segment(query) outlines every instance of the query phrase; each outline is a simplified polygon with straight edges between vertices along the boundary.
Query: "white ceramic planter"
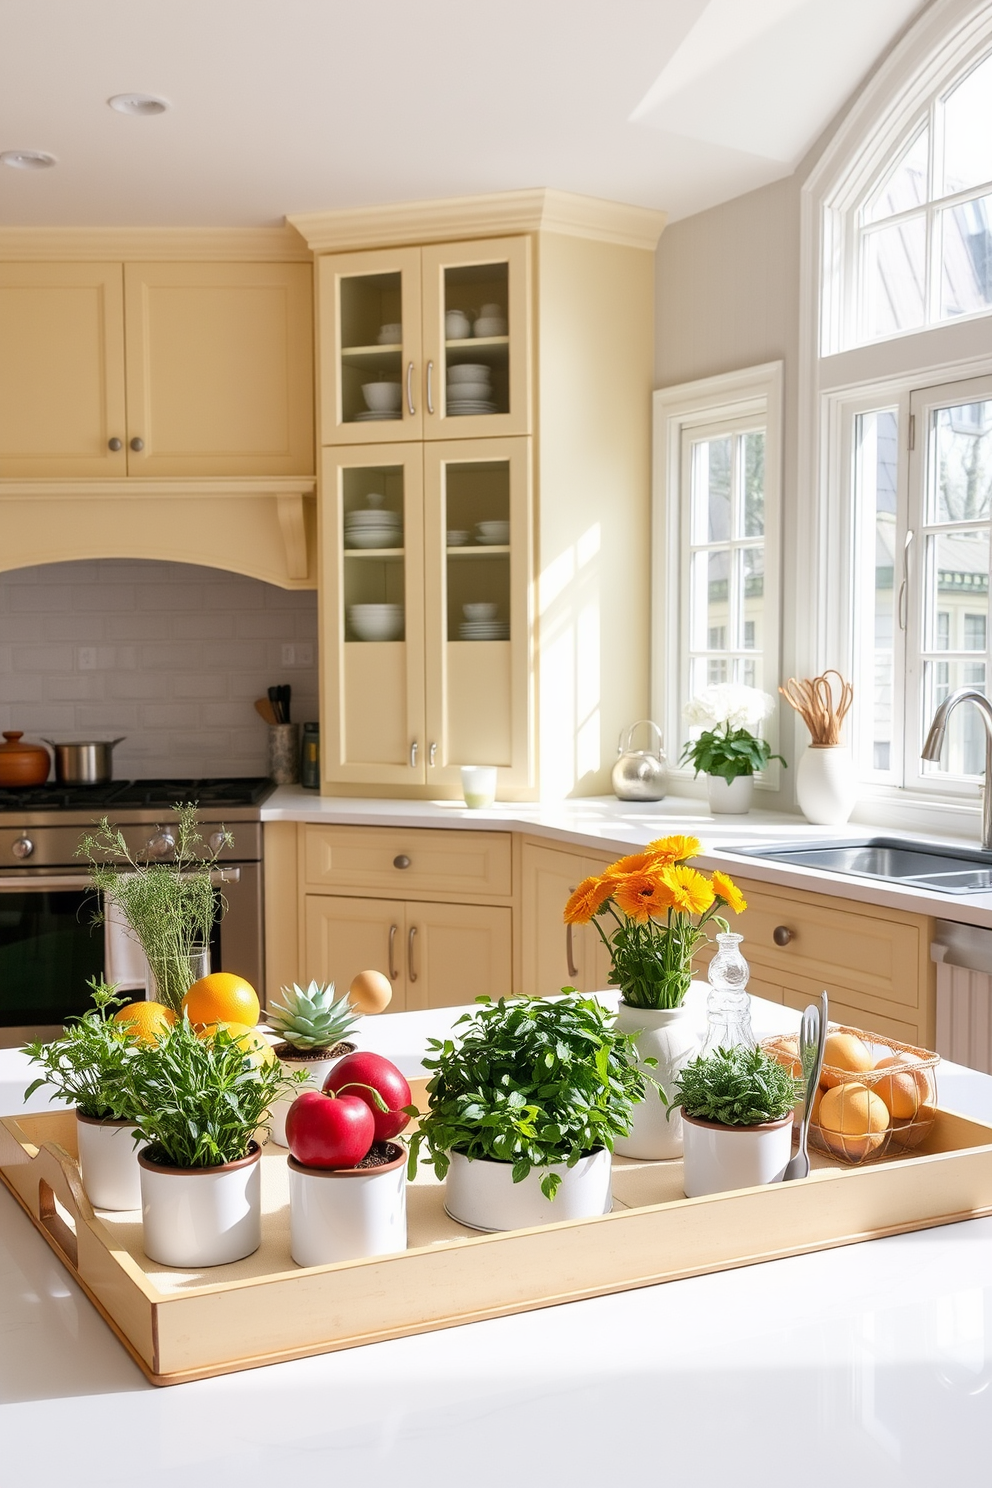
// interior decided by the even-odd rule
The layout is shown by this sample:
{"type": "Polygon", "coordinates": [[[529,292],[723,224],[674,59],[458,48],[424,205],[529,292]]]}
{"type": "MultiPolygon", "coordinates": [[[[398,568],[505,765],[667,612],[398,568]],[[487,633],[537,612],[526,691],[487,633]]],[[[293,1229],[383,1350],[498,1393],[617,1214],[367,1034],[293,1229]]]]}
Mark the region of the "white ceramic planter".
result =
{"type": "MultiPolygon", "coordinates": [[[[650,1057],[658,1060],[655,1067],[644,1066],[646,1072],[660,1083],[670,1101],[675,1076],[699,1052],[700,1040],[685,1007],[664,1010],[633,1008],[621,1000],[617,1013],[616,1026],[621,1032],[637,1034],[638,1057],[643,1061],[650,1057]]],[[[668,1108],[650,1086],[646,1098],[634,1106],[631,1130],[627,1137],[616,1139],[615,1150],[618,1155],[645,1160],[673,1159],[682,1155],[683,1146],[681,1111],[676,1107],[669,1119],[668,1108]]]]}
{"type": "Polygon", "coordinates": [[[793,1118],[792,1112],[780,1121],[753,1127],[733,1127],[689,1117],[683,1114],[685,1150],[684,1157],[684,1193],[691,1198],[708,1194],[774,1183],[781,1180],[791,1155],[793,1118]]]}
{"type": "Polygon", "coordinates": [[[151,1164],[144,1151],[138,1155],[145,1254],[152,1260],[165,1265],[190,1269],[230,1263],[253,1253],[261,1244],[261,1215],[260,1148],[253,1142],[247,1158],[215,1168],[181,1169],[151,1164]]]}
{"type": "Polygon", "coordinates": [[[138,1210],[141,1206],[140,1175],[136,1150],[133,1142],[134,1124],[119,1120],[97,1120],[76,1112],[77,1148],[84,1191],[94,1208],[116,1211],[138,1210]]]}
{"type": "Polygon", "coordinates": [[[286,1119],[291,1106],[299,1095],[310,1088],[321,1089],[326,1076],[345,1054],[318,1060],[296,1060],[284,1058],[279,1060],[287,1072],[302,1070],[308,1074],[307,1082],[296,1087],[290,1096],[281,1097],[270,1107],[269,1114],[271,1125],[269,1140],[282,1147],[288,1147],[286,1132],[286,1119]]]}
{"type": "Polygon", "coordinates": [[[800,760],[796,778],[797,803],[808,821],[815,824],[834,825],[847,823],[857,799],[857,782],[850,750],[844,745],[815,745],[811,744],[800,760]]]}
{"type": "Polygon", "coordinates": [[[300,1267],[335,1263],[361,1257],[389,1254],[404,1250],[407,1244],[406,1187],[406,1152],[397,1144],[388,1144],[397,1155],[391,1163],[374,1168],[322,1169],[301,1165],[291,1155],[288,1160],[291,1217],[291,1255],[300,1267]]]}
{"type": "Polygon", "coordinates": [[[593,1217],[610,1212],[612,1207],[611,1160],[610,1153],[603,1149],[581,1158],[571,1169],[562,1164],[552,1165],[551,1171],[561,1174],[562,1180],[553,1202],[547,1199],[539,1186],[548,1169],[533,1169],[521,1183],[512,1182],[512,1164],[482,1159],[469,1159],[455,1151],[450,1154],[450,1166],[447,1174],[444,1206],[450,1217],[471,1228],[487,1232],[495,1232],[534,1227],[562,1221],[593,1217]]]}
{"type": "Polygon", "coordinates": [[[754,785],[754,775],[742,775],[729,782],[721,776],[706,775],[708,803],[711,813],[739,815],[748,813],[752,804],[754,785]]]}

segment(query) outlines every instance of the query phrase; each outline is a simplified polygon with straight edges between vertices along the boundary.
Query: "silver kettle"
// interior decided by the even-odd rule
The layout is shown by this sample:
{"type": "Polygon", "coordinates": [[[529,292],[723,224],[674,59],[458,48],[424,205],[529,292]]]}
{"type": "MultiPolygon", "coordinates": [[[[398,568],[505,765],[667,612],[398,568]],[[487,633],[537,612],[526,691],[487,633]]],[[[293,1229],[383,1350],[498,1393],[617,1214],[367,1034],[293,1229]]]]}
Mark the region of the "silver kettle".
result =
{"type": "Polygon", "coordinates": [[[611,780],[614,793],[618,799],[629,801],[657,801],[664,798],[668,781],[668,773],[660,728],[651,720],[643,719],[632,725],[625,734],[621,733],[618,748],[618,757],[612,769],[611,780]],[[633,750],[632,745],[635,731],[644,724],[656,735],[656,750],[633,750]]]}

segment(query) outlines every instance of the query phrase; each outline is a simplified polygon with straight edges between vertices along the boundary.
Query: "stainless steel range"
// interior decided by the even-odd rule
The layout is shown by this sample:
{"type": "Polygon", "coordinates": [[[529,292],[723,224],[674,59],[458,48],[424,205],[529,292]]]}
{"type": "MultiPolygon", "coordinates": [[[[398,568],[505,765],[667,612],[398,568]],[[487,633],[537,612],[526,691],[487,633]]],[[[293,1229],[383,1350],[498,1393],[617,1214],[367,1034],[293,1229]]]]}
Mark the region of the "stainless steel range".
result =
{"type": "Polygon", "coordinates": [[[262,832],[259,808],[274,786],[265,778],[112,782],[103,786],[48,785],[26,789],[0,789],[0,1045],[11,1046],[30,1038],[56,1035],[66,1017],[83,1011],[89,1004],[88,978],[105,974],[140,995],[142,971],[127,954],[113,925],[93,925],[98,905],[85,862],[74,855],[82,835],[105,815],[122,831],[135,858],[168,862],[174,858],[175,804],[198,802],[201,834],[213,849],[222,828],[232,833],[233,845],[221,847],[214,881],[228,908],[215,926],[211,946],[211,968],[239,971],[263,993],[262,832]]]}

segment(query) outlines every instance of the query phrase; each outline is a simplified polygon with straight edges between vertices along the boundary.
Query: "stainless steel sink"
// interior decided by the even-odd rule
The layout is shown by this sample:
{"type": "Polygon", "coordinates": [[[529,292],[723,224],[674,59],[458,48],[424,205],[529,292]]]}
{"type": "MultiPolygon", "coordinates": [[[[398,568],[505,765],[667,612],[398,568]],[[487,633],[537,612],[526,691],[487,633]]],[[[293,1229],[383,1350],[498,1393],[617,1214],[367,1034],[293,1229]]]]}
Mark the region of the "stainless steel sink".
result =
{"type": "Polygon", "coordinates": [[[992,853],[965,850],[915,848],[897,839],[871,838],[855,843],[812,843],[750,848],[728,847],[724,850],[769,861],[819,869],[840,874],[873,878],[949,894],[992,892],[992,853]]]}

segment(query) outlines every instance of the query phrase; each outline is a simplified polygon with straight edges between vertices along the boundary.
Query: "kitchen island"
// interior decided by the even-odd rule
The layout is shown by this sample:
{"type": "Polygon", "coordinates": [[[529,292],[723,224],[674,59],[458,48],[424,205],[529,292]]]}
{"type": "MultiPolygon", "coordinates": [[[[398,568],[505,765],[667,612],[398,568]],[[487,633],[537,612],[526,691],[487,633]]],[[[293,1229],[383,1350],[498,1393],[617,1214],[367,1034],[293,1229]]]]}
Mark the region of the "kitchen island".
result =
{"type": "MultiPolygon", "coordinates": [[[[150,1387],[5,1190],[0,1192],[0,1423],[4,1482],[29,1483],[43,1467],[71,1474],[77,1484],[254,1488],[285,1480],[400,1482],[413,1488],[467,1481],[491,1488],[522,1478],[539,1485],[590,1485],[623,1478],[757,1485],[794,1477],[799,1463],[817,1486],[854,1471],[877,1488],[981,1480],[992,1435],[992,1217],[160,1390],[150,1387]]],[[[424,1037],[449,1025],[458,1009],[383,1016],[368,1026],[367,1041],[415,1074],[424,1037]]],[[[939,1074],[941,1105],[992,1122],[992,1079],[945,1064],[939,1074]]],[[[22,1054],[0,1050],[0,1110],[17,1112],[29,1074],[22,1054]]],[[[759,1034],[796,1026],[792,1010],[755,999],[754,1018],[759,1034]]],[[[700,1017],[704,987],[691,994],[700,1017]]]]}

